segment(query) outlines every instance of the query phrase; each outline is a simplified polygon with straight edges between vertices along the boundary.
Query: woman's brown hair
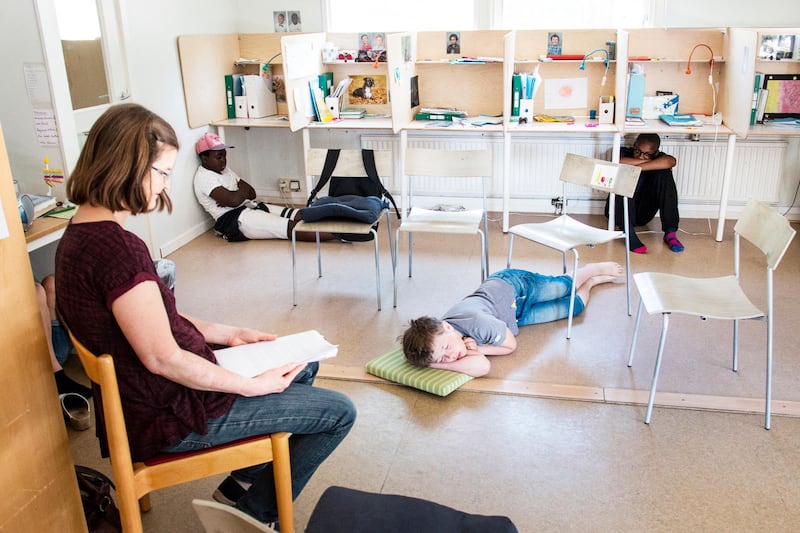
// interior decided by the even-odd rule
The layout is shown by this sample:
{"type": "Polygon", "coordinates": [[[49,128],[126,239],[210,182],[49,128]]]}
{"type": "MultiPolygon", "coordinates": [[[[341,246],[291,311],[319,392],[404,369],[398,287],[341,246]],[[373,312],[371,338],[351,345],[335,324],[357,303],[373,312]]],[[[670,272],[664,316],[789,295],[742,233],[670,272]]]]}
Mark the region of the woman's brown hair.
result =
{"type": "MultiPolygon", "coordinates": [[[[134,214],[146,213],[148,209],[148,199],[143,186],[144,179],[150,176],[152,163],[159,157],[163,149],[168,146],[178,149],[179,145],[174,129],[162,118],[149,110],[137,104],[119,104],[112,106],[100,116],[91,128],[77,163],[67,183],[67,197],[72,203],[100,206],[116,211],[128,211],[134,214]]],[[[172,210],[172,203],[166,191],[161,191],[154,210],[172,210]]]]}

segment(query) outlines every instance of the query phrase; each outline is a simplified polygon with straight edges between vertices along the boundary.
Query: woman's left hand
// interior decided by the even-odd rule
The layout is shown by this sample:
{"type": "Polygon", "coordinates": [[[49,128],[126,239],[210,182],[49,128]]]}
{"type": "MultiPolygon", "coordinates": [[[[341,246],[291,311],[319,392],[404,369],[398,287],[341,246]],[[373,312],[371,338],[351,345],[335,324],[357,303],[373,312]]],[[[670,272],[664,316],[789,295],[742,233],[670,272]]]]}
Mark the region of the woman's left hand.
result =
{"type": "Polygon", "coordinates": [[[235,346],[257,342],[276,340],[277,335],[265,333],[257,330],[245,328],[238,328],[233,331],[226,344],[229,346],[235,346]]]}

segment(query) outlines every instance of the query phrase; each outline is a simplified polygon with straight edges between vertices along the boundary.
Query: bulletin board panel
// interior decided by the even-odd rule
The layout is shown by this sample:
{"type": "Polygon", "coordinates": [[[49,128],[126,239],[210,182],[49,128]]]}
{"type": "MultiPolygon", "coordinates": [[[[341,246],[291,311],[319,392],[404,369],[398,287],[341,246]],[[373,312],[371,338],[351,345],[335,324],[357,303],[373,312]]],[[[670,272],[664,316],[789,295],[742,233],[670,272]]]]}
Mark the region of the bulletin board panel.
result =
{"type": "Polygon", "coordinates": [[[188,123],[191,128],[201,127],[215,121],[227,119],[227,113],[224,76],[233,73],[235,61],[240,57],[239,41],[237,34],[220,34],[218,35],[195,35],[178,37],[178,45],[184,93],[188,123]]]}

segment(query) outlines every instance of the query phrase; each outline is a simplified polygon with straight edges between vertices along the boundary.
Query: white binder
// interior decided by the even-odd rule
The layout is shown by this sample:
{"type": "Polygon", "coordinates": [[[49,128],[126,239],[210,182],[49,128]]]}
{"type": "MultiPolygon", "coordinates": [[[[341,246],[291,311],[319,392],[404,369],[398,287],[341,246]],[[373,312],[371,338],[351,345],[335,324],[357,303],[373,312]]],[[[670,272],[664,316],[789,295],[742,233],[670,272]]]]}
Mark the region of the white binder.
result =
{"type": "MultiPolygon", "coordinates": [[[[256,75],[244,75],[244,90],[247,106],[247,118],[258,118],[265,117],[277,114],[277,104],[275,95],[268,89],[264,79],[260,76],[256,75]]],[[[237,104],[237,118],[238,116],[238,106],[237,104]]]]}

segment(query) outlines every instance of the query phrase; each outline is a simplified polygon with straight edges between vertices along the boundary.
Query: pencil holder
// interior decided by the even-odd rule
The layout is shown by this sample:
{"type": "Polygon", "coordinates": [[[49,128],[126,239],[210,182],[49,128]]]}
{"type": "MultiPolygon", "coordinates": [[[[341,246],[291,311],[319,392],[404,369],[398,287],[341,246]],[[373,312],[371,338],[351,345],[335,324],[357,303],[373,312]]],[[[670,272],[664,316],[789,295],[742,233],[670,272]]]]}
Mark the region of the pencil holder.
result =
{"type": "Polygon", "coordinates": [[[611,96],[600,96],[598,106],[598,123],[604,124],[610,124],[614,122],[614,103],[611,96]]]}

